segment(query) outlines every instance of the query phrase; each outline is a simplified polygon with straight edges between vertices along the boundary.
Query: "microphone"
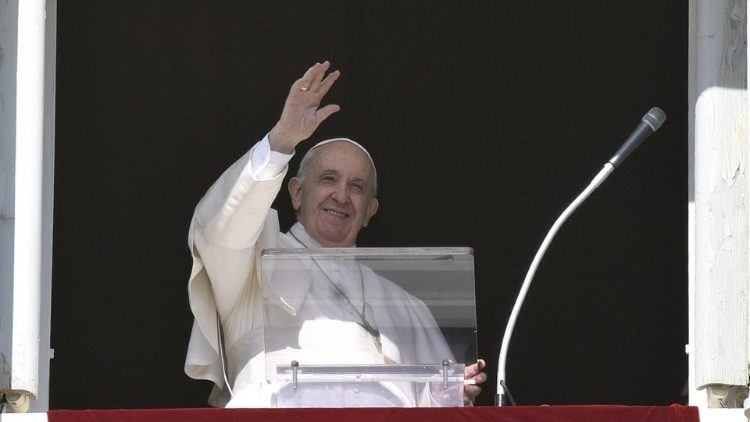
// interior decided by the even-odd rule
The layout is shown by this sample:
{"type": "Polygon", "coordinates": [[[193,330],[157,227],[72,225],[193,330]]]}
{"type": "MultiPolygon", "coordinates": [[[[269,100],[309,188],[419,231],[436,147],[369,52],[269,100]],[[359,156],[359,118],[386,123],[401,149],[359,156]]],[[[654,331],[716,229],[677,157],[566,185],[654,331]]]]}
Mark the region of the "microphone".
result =
{"type": "Polygon", "coordinates": [[[615,169],[631,153],[649,136],[659,129],[666,119],[666,114],[659,107],[654,107],[645,114],[636,128],[610,160],[604,166],[589,184],[562,213],[551,227],[532,261],[520,290],[506,326],[498,359],[498,367],[495,405],[502,406],[509,404],[516,405],[506,383],[506,362],[510,341],[517,318],[536,271],[549,245],[562,225],[567,219],[615,169]]]}
{"type": "Polygon", "coordinates": [[[666,119],[666,113],[658,107],[654,107],[645,114],[636,128],[612,157],[608,162],[616,167],[623,161],[648,137],[660,128],[666,119]]]}

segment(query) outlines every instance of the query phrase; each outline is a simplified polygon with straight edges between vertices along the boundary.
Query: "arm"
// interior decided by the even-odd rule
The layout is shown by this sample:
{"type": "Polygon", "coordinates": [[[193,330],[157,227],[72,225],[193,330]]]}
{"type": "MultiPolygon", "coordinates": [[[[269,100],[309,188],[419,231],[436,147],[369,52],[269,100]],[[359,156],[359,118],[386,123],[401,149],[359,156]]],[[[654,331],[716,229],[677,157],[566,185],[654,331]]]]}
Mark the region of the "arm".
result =
{"type": "Polygon", "coordinates": [[[330,63],[315,64],[299,79],[293,83],[280,118],[267,137],[235,163],[217,180],[197,206],[191,226],[191,245],[194,255],[199,257],[208,274],[218,310],[223,319],[229,314],[254,267],[256,244],[271,206],[281,186],[286,170],[286,165],[297,144],[308,138],[324,120],[340,108],[336,105],[319,106],[322,99],[340,75],[337,70],[326,75],[330,63]]]}
{"type": "Polygon", "coordinates": [[[264,139],[223,173],[197,205],[191,224],[190,233],[191,246],[195,258],[201,262],[207,273],[216,306],[223,320],[228,316],[254,268],[256,248],[256,243],[259,238],[272,203],[280,189],[286,170],[286,164],[282,163],[280,172],[267,180],[259,180],[253,167],[253,155],[268,141],[264,139]]]}

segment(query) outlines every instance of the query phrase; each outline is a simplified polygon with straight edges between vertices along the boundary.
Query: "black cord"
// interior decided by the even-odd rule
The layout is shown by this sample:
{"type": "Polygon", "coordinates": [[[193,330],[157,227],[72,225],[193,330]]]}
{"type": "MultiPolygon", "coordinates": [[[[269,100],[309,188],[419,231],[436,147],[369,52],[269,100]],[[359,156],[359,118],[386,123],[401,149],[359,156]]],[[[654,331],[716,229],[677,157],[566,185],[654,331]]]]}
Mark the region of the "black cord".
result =
{"type": "Polygon", "coordinates": [[[500,381],[500,384],[503,389],[503,390],[509,401],[511,406],[516,406],[516,403],[511,393],[509,388],[505,382],[506,381],[500,381]]]}

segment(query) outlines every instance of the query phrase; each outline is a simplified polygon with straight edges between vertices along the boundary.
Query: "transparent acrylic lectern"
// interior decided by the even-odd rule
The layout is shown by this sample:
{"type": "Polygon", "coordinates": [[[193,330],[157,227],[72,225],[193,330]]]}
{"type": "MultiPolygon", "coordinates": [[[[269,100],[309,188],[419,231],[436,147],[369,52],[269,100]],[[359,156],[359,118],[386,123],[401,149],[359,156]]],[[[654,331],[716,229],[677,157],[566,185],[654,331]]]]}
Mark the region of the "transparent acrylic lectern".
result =
{"type": "Polygon", "coordinates": [[[476,322],[473,254],[471,248],[324,248],[320,249],[269,249],[262,252],[262,272],[266,379],[275,388],[275,407],[431,407],[463,405],[464,366],[476,362],[476,322]]]}

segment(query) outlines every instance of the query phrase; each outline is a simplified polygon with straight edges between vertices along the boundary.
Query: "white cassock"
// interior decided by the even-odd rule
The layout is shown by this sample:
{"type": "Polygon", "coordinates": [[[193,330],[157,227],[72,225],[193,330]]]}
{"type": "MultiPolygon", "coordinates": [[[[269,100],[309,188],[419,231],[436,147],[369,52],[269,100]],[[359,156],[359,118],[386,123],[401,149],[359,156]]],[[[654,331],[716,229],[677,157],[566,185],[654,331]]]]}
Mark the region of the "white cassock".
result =
{"type": "MultiPolygon", "coordinates": [[[[196,208],[187,239],[194,259],[188,287],[191,308],[195,318],[185,364],[185,371],[191,378],[211,380],[216,385],[208,401],[213,405],[231,407],[274,407],[279,384],[272,382],[277,364],[289,364],[292,359],[304,363],[369,364],[395,363],[414,364],[437,364],[454,357],[433,317],[423,302],[362,265],[316,262],[307,275],[296,277],[267,276],[265,287],[261,275],[260,257],[262,249],[281,248],[320,247],[297,222],[288,233],[281,233],[276,212],[270,207],[281,187],[290,157],[271,151],[266,137],[226,171],[214,184],[196,208]],[[223,327],[228,379],[235,395],[230,397],[224,378],[219,349],[217,310],[223,327]],[[266,306],[266,316],[270,326],[264,327],[264,298],[275,305],[266,306]],[[379,334],[374,335],[366,329],[367,324],[379,334]]],[[[419,398],[407,397],[406,405],[416,405],[419,398]]]]}

